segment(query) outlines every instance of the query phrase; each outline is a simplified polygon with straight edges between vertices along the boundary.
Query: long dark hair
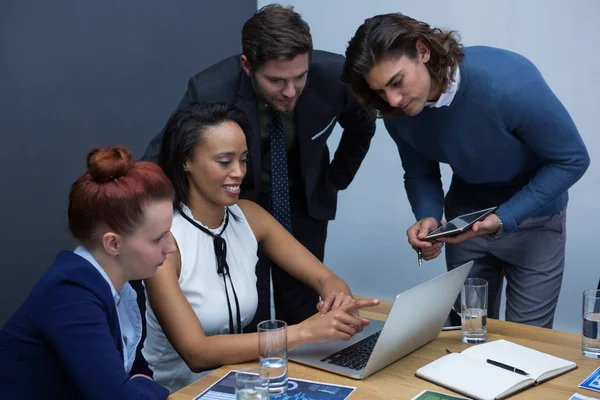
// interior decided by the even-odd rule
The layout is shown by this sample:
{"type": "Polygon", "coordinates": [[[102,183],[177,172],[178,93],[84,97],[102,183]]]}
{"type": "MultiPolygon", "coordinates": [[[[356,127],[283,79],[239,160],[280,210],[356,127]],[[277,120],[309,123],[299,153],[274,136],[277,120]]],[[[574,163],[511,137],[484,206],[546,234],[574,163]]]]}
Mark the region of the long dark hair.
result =
{"type": "Polygon", "coordinates": [[[346,52],[346,57],[341,80],[351,85],[354,94],[358,101],[371,111],[380,111],[384,116],[397,114],[398,110],[391,106],[376,93],[370,89],[364,77],[378,62],[388,58],[398,58],[404,55],[414,60],[417,56],[416,41],[421,40],[429,47],[431,55],[430,59],[426,64],[432,79],[443,91],[447,90],[452,80],[457,67],[464,57],[462,46],[459,42],[459,36],[453,31],[444,31],[399,13],[376,15],[366,20],[357,30],[354,36],[349,42],[346,52]]]}

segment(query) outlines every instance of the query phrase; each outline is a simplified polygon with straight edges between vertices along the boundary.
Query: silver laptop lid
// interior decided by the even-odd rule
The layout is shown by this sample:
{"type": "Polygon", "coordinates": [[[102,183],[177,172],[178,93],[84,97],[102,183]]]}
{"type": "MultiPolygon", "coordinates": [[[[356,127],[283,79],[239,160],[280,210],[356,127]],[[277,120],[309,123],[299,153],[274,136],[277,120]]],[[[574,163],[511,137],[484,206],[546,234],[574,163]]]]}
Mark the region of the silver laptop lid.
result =
{"type": "Polygon", "coordinates": [[[364,378],[392,363],[424,345],[437,337],[473,265],[472,261],[397,295],[381,333],[361,377],[364,378]]]}

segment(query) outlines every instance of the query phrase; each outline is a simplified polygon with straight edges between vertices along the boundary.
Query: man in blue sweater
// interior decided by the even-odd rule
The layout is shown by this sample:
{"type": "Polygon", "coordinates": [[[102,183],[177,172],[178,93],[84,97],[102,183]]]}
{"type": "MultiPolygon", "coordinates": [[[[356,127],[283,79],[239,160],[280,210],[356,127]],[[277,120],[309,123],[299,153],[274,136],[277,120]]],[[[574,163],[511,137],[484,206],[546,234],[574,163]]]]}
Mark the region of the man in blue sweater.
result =
{"type": "Polygon", "coordinates": [[[566,237],[565,226],[568,190],[585,172],[589,164],[589,156],[575,125],[565,108],[547,85],[538,69],[524,57],[509,51],[487,47],[461,47],[453,32],[445,32],[401,14],[386,14],[367,19],[349,42],[342,80],[352,85],[355,96],[368,108],[384,117],[386,128],[398,146],[403,165],[406,192],[417,222],[407,229],[408,242],[428,260],[438,257],[445,242],[447,267],[451,269],[469,260],[476,260],[471,275],[486,279],[489,284],[488,316],[498,319],[503,278],[507,279],[506,320],[551,328],[563,276],[566,237]],[[432,242],[423,240],[428,233],[437,227],[444,211],[448,220],[464,213],[498,205],[497,211],[462,234],[432,242]],[[449,164],[453,171],[452,183],[444,199],[439,166],[440,162],[449,164]]]}

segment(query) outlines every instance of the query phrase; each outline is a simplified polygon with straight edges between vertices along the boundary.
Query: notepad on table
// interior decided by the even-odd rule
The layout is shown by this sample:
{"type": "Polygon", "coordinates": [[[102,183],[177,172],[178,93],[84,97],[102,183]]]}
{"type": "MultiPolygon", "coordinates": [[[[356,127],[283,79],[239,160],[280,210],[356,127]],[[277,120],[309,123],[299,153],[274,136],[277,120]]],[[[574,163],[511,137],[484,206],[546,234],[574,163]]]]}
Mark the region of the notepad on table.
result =
{"type": "Polygon", "coordinates": [[[462,352],[449,354],[417,370],[416,376],[476,399],[485,400],[503,399],[523,389],[577,368],[575,363],[504,340],[498,340],[470,347],[462,352]],[[522,375],[488,363],[489,359],[524,371],[529,375],[522,375]]]}

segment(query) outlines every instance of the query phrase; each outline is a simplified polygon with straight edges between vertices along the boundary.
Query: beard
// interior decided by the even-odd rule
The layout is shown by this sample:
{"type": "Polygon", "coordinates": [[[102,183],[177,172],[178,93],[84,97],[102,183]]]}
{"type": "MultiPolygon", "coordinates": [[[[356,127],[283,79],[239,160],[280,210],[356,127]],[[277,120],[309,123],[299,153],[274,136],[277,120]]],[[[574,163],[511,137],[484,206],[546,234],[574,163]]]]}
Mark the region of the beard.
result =
{"type": "Polygon", "coordinates": [[[277,111],[281,113],[288,113],[293,112],[297,104],[301,92],[298,93],[292,98],[287,99],[270,96],[265,93],[260,84],[259,85],[252,74],[250,77],[251,81],[255,94],[259,96],[260,100],[264,101],[268,106],[277,111]],[[287,101],[291,104],[286,105],[287,101]]]}

